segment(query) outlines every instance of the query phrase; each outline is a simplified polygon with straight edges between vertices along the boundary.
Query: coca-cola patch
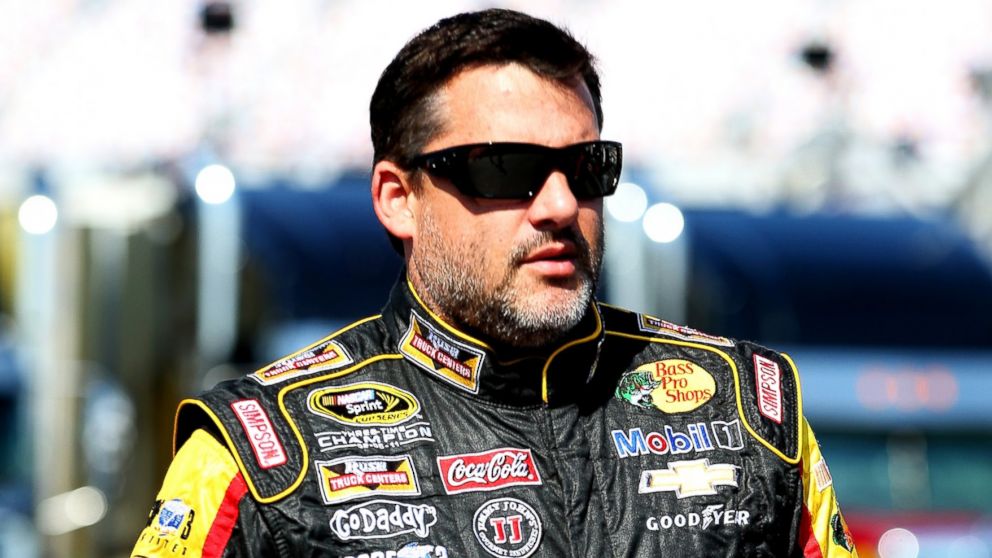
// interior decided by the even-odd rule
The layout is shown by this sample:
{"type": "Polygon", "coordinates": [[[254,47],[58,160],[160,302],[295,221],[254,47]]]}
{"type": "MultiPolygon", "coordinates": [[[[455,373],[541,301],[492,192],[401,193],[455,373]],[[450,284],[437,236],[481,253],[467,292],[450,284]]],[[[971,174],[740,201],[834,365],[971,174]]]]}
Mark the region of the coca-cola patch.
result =
{"type": "Polygon", "coordinates": [[[530,449],[499,448],[486,452],[438,457],[437,461],[445,491],[449,494],[477,491],[491,491],[509,486],[524,485],[541,485],[542,481],[530,449]]]}

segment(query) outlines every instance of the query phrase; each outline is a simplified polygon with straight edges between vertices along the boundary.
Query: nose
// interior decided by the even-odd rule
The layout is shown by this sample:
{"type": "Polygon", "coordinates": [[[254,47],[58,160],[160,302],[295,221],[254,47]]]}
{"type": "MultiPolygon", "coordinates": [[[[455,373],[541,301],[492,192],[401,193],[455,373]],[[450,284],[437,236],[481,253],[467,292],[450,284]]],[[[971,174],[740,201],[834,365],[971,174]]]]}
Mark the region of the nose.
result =
{"type": "Polygon", "coordinates": [[[528,211],[528,218],[536,230],[558,230],[569,226],[576,221],[578,215],[579,203],[569,186],[566,177],[559,171],[554,171],[549,176],[542,187],[531,201],[528,211]]]}

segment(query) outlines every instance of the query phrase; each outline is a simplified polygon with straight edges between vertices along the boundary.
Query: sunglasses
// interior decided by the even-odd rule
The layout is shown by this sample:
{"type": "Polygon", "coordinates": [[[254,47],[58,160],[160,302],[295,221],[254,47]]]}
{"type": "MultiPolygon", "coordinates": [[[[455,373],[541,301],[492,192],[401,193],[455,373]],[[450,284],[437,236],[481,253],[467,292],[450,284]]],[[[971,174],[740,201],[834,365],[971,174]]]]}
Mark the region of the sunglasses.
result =
{"type": "Polygon", "coordinates": [[[416,156],[411,161],[411,167],[422,169],[435,176],[449,180],[464,195],[478,198],[524,200],[535,197],[553,171],[560,171],[565,175],[571,190],[577,199],[590,199],[614,194],[618,184],[622,165],[622,147],[620,143],[609,141],[590,141],[557,148],[534,144],[501,142],[456,146],[416,156]]]}

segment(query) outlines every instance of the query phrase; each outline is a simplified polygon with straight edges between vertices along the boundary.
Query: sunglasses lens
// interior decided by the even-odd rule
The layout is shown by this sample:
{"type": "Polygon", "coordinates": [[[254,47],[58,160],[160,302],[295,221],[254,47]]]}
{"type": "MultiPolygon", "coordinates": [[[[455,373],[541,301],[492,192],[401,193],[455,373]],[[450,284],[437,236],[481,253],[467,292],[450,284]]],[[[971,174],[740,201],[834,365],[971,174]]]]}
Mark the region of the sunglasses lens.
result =
{"type": "Polygon", "coordinates": [[[478,197],[498,199],[525,199],[533,197],[543,184],[550,171],[548,154],[533,150],[505,149],[497,145],[480,148],[467,157],[465,167],[465,183],[456,185],[472,192],[478,197]]]}
{"type": "Polygon", "coordinates": [[[458,147],[432,154],[433,164],[428,159],[427,168],[436,175],[449,179],[462,194],[479,198],[524,200],[532,198],[538,193],[552,172],[558,170],[564,173],[575,196],[580,199],[590,199],[612,194],[616,189],[621,169],[622,155],[620,143],[596,141],[559,148],[553,148],[530,144],[498,143],[458,147]]]}
{"type": "Polygon", "coordinates": [[[568,170],[569,182],[575,196],[580,199],[587,199],[614,194],[618,183],[621,166],[621,160],[619,144],[603,142],[597,142],[576,146],[568,161],[568,170]]]}

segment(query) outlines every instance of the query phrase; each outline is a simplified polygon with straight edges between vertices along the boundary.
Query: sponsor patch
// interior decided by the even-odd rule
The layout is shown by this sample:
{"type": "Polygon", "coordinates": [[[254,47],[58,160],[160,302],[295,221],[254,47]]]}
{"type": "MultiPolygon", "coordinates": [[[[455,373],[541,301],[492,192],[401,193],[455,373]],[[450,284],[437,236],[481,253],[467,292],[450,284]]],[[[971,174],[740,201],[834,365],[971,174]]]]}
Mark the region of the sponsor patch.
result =
{"type": "Polygon", "coordinates": [[[485,357],[483,352],[445,335],[418,316],[415,312],[411,312],[410,325],[399,346],[400,352],[419,366],[445,380],[472,393],[478,393],[478,374],[485,357]]]}
{"type": "Polygon", "coordinates": [[[523,501],[513,498],[500,498],[488,501],[475,511],[473,519],[473,527],[476,538],[487,553],[498,557],[525,558],[534,553],[540,544],[543,533],[541,521],[534,509],[523,501]]]}
{"type": "Polygon", "coordinates": [[[655,333],[687,341],[701,342],[730,347],[734,345],[729,338],[710,335],[699,331],[689,327],[676,324],[644,314],[638,314],[639,329],[644,332],[655,333]]]}
{"type": "Polygon", "coordinates": [[[343,424],[350,425],[386,426],[399,424],[408,421],[420,411],[420,403],[412,394],[394,386],[373,382],[362,382],[347,385],[319,388],[312,391],[308,397],[308,407],[311,412],[343,424]]]}
{"type": "Polygon", "coordinates": [[[295,354],[253,373],[250,377],[264,385],[275,384],[286,380],[321,371],[339,368],[353,362],[352,358],[340,343],[332,340],[328,340],[320,343],[313,347],[295,354]]]}
{"type": "Polygon", "coordinates": [[[277,435],[267,414],[258,401],[254,399],[246,399],[231,403],[232,409],[242,425],[261,469],[267,469],[282,465],[287,462],[287,454],[277,435]]]}
{"type": "Polygon", "coordinates": [[[177,533],[180,539],[186,539],[189,537],[195,515],[195,511],[188,505],[180,499],[173,499],[162,502],[156,502],[157,512],[157,516],[155,524],[160,536],[166,537],[177,533]]]}
{"type": "Polygon", "coordinates": [[[351,456],[328,461],[315,461],[323,499],[325,504],[330,504],[379,495],[415,496],[421,493],[415,470],[410,455],[400,456],[351,456]]]}
{"type": "Polygon", "coordinates": [[[811,467],[818,491],[821,492],[832,485],[832,477],[826,464],[825,460],[822,458],[811,467]]]}
{"type": "Polygon", "coordinates": [[[491,451],[469,454],[437,457],[437,461],[445,491],[449,494],[477,491],[491,491],[510,486],[521,485],[538,485],[543,484],[530,449],[500,448],[491,451]]]}
{"type": "Polygon", "coordinates": [[[830,522],[831,526],[833,542],[837,545],[852,553],[854,546],[853,539],[839,513],[835,513],[831,518],[830,522]]]}
{"type": "Polygon", "coordinates": [[[433,442],[432,428],[428,421],[418,421],[390,426],[324,431],[315,434],[321,451],[329,451],[349,448],[382,450],[395,448],[419,442],[433,442]]]}
{"type": "Polygon", "coordinates": [[[386,500],[374,500],[334,512],[330,522],[331,531],[340,540],[387,538],[410,533],[422,538],[429,536],[430,529],[437,521],[436,507],[426,505],[416,505],[386,500]]]}
{"type": "Polygon", "coordinates": [[[708,425],[703,422],[688,424],[685,432],[678,431],[670,426],[664,426],[663,431],[650,431],[646,433],[639,427],[626,430],[612,430],[613,443],[619,458],[623,459],[631,456],[654,455],[677,455],[689,453],[710,451],[718,447],[729,450],[738,451],[744,448],[743,437],[739,420],[729,422],[713,421],[708,425]]]}
{"type": "Polygon", "coordinates": [[[647,470],[642,472],[638,489],[638,493],[645,494],[661,492],[674,492],[678,499],[696,496],[715,495],[719,493],[715,488],[719,486],[727,486],[738,487],[737,478],[737,466],[723,463],[711,464],[708,459],[696,459],[698,460],[669,462],[665,469],[647,470]]]}
{"type": "Polygon", "coordinates": [[[355,555],[347,555],[343,558],[448,558],[449,554],[444,546],[411,542],[406,544],[397,550],[379,550],[367,552],[355,555]]]}
{"type": "Polygon", "coordinates": [[[621,378],[615,393],[616,397],[638,407],[650,409],[655,408],[668,413],[678,413],[691,411],[706,403],[714,396],[716,389],[714,378],[708,371],[696,363],[682,359],[667,359],[641,365],[637,369],[625,373],[621,378]]]}
{"type": "Polygon", "coordinates": [[[754,353],[753,357],[755,369],[758,405],[760,413],[767,418],[779,424],[782,424],[782,397],[781,374],[779,365],[774,361],[754,353]]]}
{"type": "Polygon", "coordinates": [[[650,531],[665,531],[675,528],[681,529],[686,528],[705,530],[711,527],[728,526],[748,526],[751,513],[745,510],[724,509],[724,504],[707,505],[700,512],[693,512],[661,515],[648,517],[645,526],[650,531]]]}

